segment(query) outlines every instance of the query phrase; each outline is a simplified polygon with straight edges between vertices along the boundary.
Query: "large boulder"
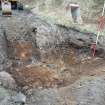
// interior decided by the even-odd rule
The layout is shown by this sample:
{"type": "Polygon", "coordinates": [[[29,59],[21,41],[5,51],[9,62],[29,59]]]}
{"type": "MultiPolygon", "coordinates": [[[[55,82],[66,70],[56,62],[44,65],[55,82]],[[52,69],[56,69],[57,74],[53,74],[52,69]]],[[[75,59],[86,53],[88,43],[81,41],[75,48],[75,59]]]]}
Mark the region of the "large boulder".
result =
{"type": "Polygon", "coordinates": [[[9,90],[4,88],[0,86],[0,105],[22,105],[18,103],[15,103],[15,100],[13,100],[14,95],[15,97],[16,92],[14,91],[9,90]]]}
{"type": "Polygon", "coordinates": [[[12,76],[8,73],[4,71],[2,72],[0,72],[0,84],[4,87],[10,89],[16,89],[17,86],[15,81],[12,76]]]}

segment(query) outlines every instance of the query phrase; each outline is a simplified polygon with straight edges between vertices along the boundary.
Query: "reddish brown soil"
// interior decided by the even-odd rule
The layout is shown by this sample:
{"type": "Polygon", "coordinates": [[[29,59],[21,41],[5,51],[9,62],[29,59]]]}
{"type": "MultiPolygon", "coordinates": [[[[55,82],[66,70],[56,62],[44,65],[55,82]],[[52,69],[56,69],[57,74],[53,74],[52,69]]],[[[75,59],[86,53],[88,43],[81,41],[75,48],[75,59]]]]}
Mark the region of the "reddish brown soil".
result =
{"type": "Polygon", "coordinates": [[[66,53],[62,52],[54,52],[54,50],[52,54],[51,51],[49,54],[43,57],[42,62],[44,62],[40,65],[34,66],[36,65],[29,65],[24,67],[18,68],[14,68],[14,70],[12,72],[13,77],[15,78],[19,86],[23,87],[28,86],[30,88],[50,88],[62,86],[66,86],[71,84],[73,83],[81,77],[84,76],[88,76],[105,75],[105,60],[95,57],[93,58],[89,56],[85,57],[86,58],[80,59],[80,57],[74,52],[76,51],[75,49],[71,49],[67,50],[65,48],[66,53]],[[49,65],[53,65],[53,68],[48,66],[49,65]]]}
{"type": "Polygon", "coordinates": [[[15,69],[17,70],[13,72],[13,75],[17,82],[19,86],[23,87],[28,86],[30,88],[44,88],[57,87],[55,86],[59,85],[60,82],[62,82],[62,78],[54,71],[53,70],[49,70],[49,68],[40,66],[32,66],[28,67],[25,67],[17,69],[15,69]]]}

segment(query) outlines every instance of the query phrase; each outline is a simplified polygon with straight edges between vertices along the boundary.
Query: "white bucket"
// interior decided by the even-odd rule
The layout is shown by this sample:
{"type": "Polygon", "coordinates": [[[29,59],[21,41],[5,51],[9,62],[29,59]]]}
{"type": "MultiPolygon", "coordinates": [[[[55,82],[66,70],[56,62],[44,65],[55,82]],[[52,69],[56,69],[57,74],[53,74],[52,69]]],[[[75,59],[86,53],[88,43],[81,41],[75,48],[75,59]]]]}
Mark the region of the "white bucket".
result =
{"type": "Polygon", "coordinates": [[[4,13],[8,12],[6,13],[10,12],[11,14],[12,10],[11,7],[11,3],[7,1],[6,2],[2,2],[2,6],[1,4],[2,8],[2,12],[4,13]]]}

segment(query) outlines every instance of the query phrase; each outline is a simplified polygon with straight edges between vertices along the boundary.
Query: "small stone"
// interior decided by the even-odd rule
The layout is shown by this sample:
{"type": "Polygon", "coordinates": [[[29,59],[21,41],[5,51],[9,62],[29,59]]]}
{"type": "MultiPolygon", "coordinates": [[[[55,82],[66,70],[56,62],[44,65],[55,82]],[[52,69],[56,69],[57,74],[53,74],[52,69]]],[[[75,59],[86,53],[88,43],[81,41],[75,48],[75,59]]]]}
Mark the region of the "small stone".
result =
{"type": "Polygon", "coordinates": [[[101,71],[105,72],[105,68],[104,70],[101,71]]]}
{"type": "Polygon", "coordinates": [[[19,103],[23,104],[24,103],[25,105],[26,101],[26,97],[23,93],[19,92],[14,98],[15,103],[19,103]]]}
{"type": "Polygon", "coordinates": [[[0,85],[2,85],[2,82],[0,80],[0,85]]]}

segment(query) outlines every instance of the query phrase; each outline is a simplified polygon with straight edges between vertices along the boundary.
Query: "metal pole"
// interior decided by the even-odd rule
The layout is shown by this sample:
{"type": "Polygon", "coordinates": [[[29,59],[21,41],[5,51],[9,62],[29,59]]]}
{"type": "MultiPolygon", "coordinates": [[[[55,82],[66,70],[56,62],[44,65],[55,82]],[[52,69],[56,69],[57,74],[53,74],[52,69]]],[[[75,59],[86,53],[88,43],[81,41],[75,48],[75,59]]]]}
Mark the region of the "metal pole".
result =
{"type": "Polygon", "coordinates": [[[104,16],[105,8],[105,2],[104,0],[104,5],[102,13],[102,16],[104,16]]]}
{"type": "Polygon", "coordinates": [[[96,47],[98,43],[99,37],[102,30],[103,29],[100,29],[104,27],[101,25],[105,25],[103,24],[104,20],[103,22],[104,16],[103,18],[105,11],[105,2],[104,0],[104,4],[101,17],[99,17],[103,19],[102,20],[100,19],[98,30],[96,41],[96,42],[92,44],[93,49],[92,47],[93,55],[94,58],[96,51],[96,47]]]}
{"type": "MultiPolygon", "coordinates": [[[[98,42],[98,41],[101,31],[99,28],[96,40],[96,46],[98,42]]],[[[104,16],[105,10],[105,2],[104,0],[104,5],[102,13],[102,16],[104,16]]]]}

